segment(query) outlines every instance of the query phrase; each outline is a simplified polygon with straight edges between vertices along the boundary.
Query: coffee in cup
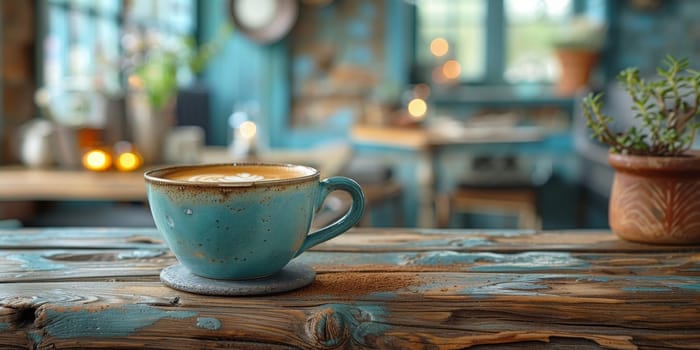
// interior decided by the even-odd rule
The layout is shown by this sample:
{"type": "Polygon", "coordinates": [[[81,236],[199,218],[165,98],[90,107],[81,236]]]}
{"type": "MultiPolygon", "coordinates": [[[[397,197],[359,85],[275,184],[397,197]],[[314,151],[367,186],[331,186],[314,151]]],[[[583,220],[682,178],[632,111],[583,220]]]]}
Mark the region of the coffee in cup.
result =
{"type": "Polygon", "coordinates": [[[301,165],[256,163],[194,165],[166,167],[147,171],[145,177],[149,205],[156,225],[180,263],[192,273],[205,278],[229,280],[244,280],[260,278],[272,275],[284,268],[292,259],[308,249],[343,233],[359,221],[364,209],[364,194],[357,182],[345,177],[331,177],[321,181],[318,170],[301,165]],[[309,235],[313,215],[329,193],[336,190],[348,192],[353,202],[348,212],[335,222],[309,235]]]}

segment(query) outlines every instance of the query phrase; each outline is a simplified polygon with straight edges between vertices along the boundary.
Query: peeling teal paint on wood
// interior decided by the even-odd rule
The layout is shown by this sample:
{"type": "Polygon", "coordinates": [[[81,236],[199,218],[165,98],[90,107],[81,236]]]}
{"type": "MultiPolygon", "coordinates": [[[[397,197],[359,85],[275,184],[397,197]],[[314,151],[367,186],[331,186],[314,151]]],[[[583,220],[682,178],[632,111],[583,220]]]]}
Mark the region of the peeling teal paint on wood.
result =
{"type": "Polygon", "coordinates": [[[356,340],[365,339],[369,339],[366,337],[382,337],[391,327],[385,323],[385,316],[387,313],[386,309],[380,305],[369,305],[353,306],[341,304],[329,304],[334,310],[352,323],[354,323],[352,328],[352,338],[356,340]]]}
{"type": "Polygon", "coordinates": [[[36,231],[26,230],[19,232],[15,230],[0,230],[0,241],[33,241],[39,239],[51,239],[86,238],[100,237],[101,238],[107,237],[114,238],[126,238],[134,236],[150,236],[161,239],[160,233],[154,228],[105,228],[101,229],[89,228],[46,228],[44,229],[36,229],[36,231]]]}
{"type": "Polygon", "coordinates": [[[663,287],[646,287],[637,286],[633,287],[628,287],[622,288],[623,291],[628,292],[667,292],[672,290],[671,288],[663,287]]]}
{"type": "MultiPolygon", "coordinates": [[[[391,325],[383,323],[367,322],[358,325],[352,332],[352,338],[359,344],[368,348],[373,348],[375,345],[361,342],[366,340],[371,339],[377,342],[380,342],[386,339],[386,334],[390,332],[393,328],[391,325]]],[[[382,348],[391,348],[392,342],[387,342],[382,348]]]]}
{"type": "Polygon", "coordinates": [[[586,282],[609,282],[611,278],[596,276],[594,277],[588,277],[584,279],[579,279],[579,281],[586,282]]]}
{"type": "Polygon", "coordinates": [[[682,289],[700,293],[700,283],[697,282],[693,276],[634,276],[633,278],[636,285],[634,288],[668,288],[668,290],[677,289],[682,289]],[[661,284],[661,287],[657,286],[661,284]]]}
{"type": "Polygon", "coordinates": [[[103,247],[108,243],[110,248],[166,248],[166,244],[160,233],[154,228],[103,228],[99,229],[85,228],[48,228],[44,229],[28,229],[21,231],[0,229],[0,248],[34,247],[39,246],[43,248],[60,247],[64,248],[69,247],[76,248],[103,247]]]}
{"type": "Polygon", "coordinates": [[[41,271],[58,270],[66,267],[62,264],[56,263],[48,259],[41,254],[37,253],[18,253],[16,254],[10,254],[5,256],[5,258],[11,260],[19,262],[23,268],[33,271],[41,271]]]}
{"type": "Polygon", "coordinates": [[[407,260],[407,265],[432,266],[468,264],[477,264],[469,269],[473,271],[491,272],[520,270],[524,271],[539,270],[548,270],[553,268],[566,269],[588,268],[590,264],[574,257],[569,253],[545,252],[532,252],[516,254],[474,253],[466,253],[450,251],[437,251],[435,252],[423,253],[411,255],[403,255],[403,259],[407,260]],[[477,265],[480,263],[485,263],[482,265],[477,265]]]}
{"type": "Polygon", "coordinates": [[[46,323],[45,330],[46,334],[57,338],[106,337],[121,337],[128,336],[142,328],[150,326],[162,319],[182,319],[194,317],[198,313],[190,311],[170,311],[146,305],[135,304],[127,305],[117,308],[110,308],[102,310],[90,311],[83,310],[75,311],[68,310],[60,311],[53,309],[46,310],[46,323]]]}
{"type": "MultiPolygon", "coordinates": [[[[35,343],[33,344],[39,344],[42,342],[43,338],[41,331],[37,330],[32,330],[27,333],[29,338],[35,343]]],[[[37,348],[36,345],[35,348],[37,348]]]]}
{"type": "Polygon", "coordinates": [[[403,255],[403,259],[405,260],[407,265],[430,266],[450,265],[457,264],[472,264],[479,260],[486,259],[485,255],[478,256],[477,254],[473,254],[450,251],[437,251],[435,252],[431,252],[415,254],[407,254],[403,255]]]}
{"type": "Polygon", "coordinates": [[[9,329],[9,324],[7,323],[0,323],[0,332],[5,330],[8,329],[9,329]]]}
{"type": "Polygon", "coordinates": [[[497,295],[501,294],[516,295],[538,295],[540,290],[546,290],[550,288],[544,280],[550,278],[555,278],[558,276],[526,275],[517,276],[509,275],[500,276],[496,275],[484,276],[476,275],[470,276],[467,282],[472,285],[461,290],[461,293],[469,295],[497,295]]]}
{"type": "Polygon", "coordinates": [[[374,270],[376,265],[387,266],[406,266],[425,267],[458,266],[454,271],[504,272],[570,270],[590,269],[592,264],[569,253],[555,252],[533,252],[514,254],[506,254],[479,252],[473,253],[447,250],[427,252],[386,253],[344,252],[325,252],[313,251],[300,256],[298,261],[310,265],[327,267],[336,265],[357,267],[365,265],[374,270]]]}
{"type": "Polygon", "coordinates": [[[121,260],[133,259],[155,258],[165,254],[165,250],[155,250],[144,249],[140,250],[136,250],[126,253],[122,253],[118,254],[117,258],[121,260]]]}
{"type": "Polygon", "coordinates": [[[350,343],[355,346],[361,344],[370,347],[371,344],[365,344],[364,340],[380,338],[392,327],[387,325],[386,319],[387,311],[382,303],[355,305],[330,303],[317,306],[309,313],[310,317],[307,321],[307,326],[321,346],[325,348],[335,348],[350,343]]]}
{"type": "Polygon", "coordinates": [[[560,269],[576,269],[590,267],[590,264],[574,257],[569,253],[543,252],[530,252],[510,255],[500,254],[477,254],[480,255],[487,255],[485,260],[477,260],[474,262],[485,261],[492,264],[472,267],[472,271],[493,272],[501,271],[505,269],[511,271],[515,270],[528,271],[557,268],[560,269]]]}
{"type": "Polygon", "coordinates": [[[411,242],[410,246],[414,247],[427,248],[439,246],[445,246],[457,248],[472,248],[476,247],[489,246],[494,243],[485,238],[455,238],[453,239],[447,238],[443,239],[411,242]]]}
{"type": "Polygon", "coordinates": [[[380,265],[399,265],[403,261],[402,257],[395,253],[379,253],[371,254],[361,253],[325,252],[311,251],[303,254],[296,258],[296,260],[305,264],[317,266],[327,266],[332,265],[341,260],[343,265],[354,266],[367,264],[380,265]]]}
{"type": "Polygon", "coordinates": [[[219,330],[221,327],[221,321],[215,318],[207,317],[198,317],[196,320],[196,326],[199,328],[210,330],[219,330]]]}
{"type": "Polygon", "coordinates": [[[691,283],[689,284],[671,284],[672,287],[689,290],[700,293],[700,283],[691,283]]]}
{"type": "Polygon", "coordinates": [[[413,230],[422,235],[444,235],[455,234],[455,236],[462,236],[466,235],[473,236],[502,237],[512,237],[531,236],[536,234],[536,231],[532,230],[514,229],[511,230],[507,229],[475,229],[471,230],[467,229],[446,229],[424,228],[421,228],[413,230]]]}

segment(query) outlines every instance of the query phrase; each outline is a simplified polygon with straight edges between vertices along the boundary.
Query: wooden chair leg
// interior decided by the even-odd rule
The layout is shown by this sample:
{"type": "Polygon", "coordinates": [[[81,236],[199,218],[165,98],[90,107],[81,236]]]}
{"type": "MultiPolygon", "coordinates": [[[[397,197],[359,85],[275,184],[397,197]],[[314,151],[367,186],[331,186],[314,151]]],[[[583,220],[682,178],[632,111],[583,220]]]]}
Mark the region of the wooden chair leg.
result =
{"type": "Polygon", "coordinates": [[[451,197],[447,194],[437,194],[435,198],[435,212],[437,224],[438,228],[445,228],[449,226],[451,214],[451,197]]]}

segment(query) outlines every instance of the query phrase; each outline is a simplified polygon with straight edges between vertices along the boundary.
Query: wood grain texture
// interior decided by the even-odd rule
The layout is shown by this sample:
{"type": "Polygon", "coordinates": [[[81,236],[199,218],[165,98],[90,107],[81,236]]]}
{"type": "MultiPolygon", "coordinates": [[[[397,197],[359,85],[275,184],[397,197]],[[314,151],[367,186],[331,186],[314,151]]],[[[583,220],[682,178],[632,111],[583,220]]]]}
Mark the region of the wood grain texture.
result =
{"type": "MultiPolygon", "coordinates": [[[[376,253],[309,251],[300,256],[298,261],[312,266],[317,272],[436,272],[509,273],[583,273],[601,275],[661,275],[672,273],[677,276],[700,276],[700,253],[692,252],[664,253],[639,253],[631,257],[625,254],[606,253],[527,252],[510,254],[479,252],[435,251],[427,252],[403,252],[399,253],[383,252],[376,253]]],[[[0,252],[0,283],[55,281],[91,280],[120,281],[157,279],[161,269],[175,263],[176,259],[168,249],[131,250],[126,249],[104,250],[53,250],[18,250],[10,252],[0,252]]]]}
{"type": "Polygon", "coordinates": [[[310,286],[296,291],[261,297],[211,297],[182,292],[165,287],[158,279],[159,270],[176,261],[155,231],[148,229],[51,229],[0,231],[0,349],[58,349],[81,348],[163,349],[220,348],[278,349],[298,348],[313,349],[461,349],[465,348],[528,349],[601,349],[677,348],[694,349],[700,347],[700,246],[653,246],[623,242],[608,232],[542,232],[405,230],[354,230],[298,257],[317,271],[317,278],[310,286]]]}
{"type": "MultiPolygon", "coordinates": [[[[539,232],[524,230],[464,230],[387,228],[379,229],[355,228],[344,234],[315,247],[315,251],[348,252],[356,251],[371,252],[388,252],[444,250],[498,252],[506,253],[536,251],[599,252],[659,252],[700,251],[700,247],[683,245],[650,245],[620,240],[608,231],[592,230],[543,231],[539,232]]],[[[34,248],[38,249],[53,248],[167,248],[161,234],[152,228],[28,228],[20,230],[0,230],[0,249],[34,248]]]]}

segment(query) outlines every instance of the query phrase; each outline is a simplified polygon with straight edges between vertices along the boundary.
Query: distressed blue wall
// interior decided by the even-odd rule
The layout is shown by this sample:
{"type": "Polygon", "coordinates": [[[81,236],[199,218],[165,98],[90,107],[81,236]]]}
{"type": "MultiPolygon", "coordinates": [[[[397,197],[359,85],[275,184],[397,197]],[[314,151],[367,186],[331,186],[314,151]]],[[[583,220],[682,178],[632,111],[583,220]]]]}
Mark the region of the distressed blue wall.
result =
{"type": "MultiPolygon", "coordinates": [[[[264,141],[275,147],[311,144],[325,138],[322,132],[315,130],[291,130],[289,121],[292,86],[292,63],[295,58],[290,55],[290,38],[270,46],[262,46],[250,41],[239,33],[235,33],[219,55],[215,57],[202,76],[212,90],[211,122],[214,144],[223,144],[227,143],[226,120],[235,104],[252,99],[258,99],[261,103],[261,125],[263,136],[269,135],[264,141]]],[[[617,72],[626,67],[637,66],[643,73],[652,74],[663,57],[668,54],[700,60],[700,2],[695,0],[663,0],[661,8],[651,11],[634,10],[628,1],[610,1],[611,40],[605,56],[606,74],[610,80],[617,72]]],[[[384,12],[377,14],[385,18],[385,33],[371,33],[368,39],[379,34],[384,41],[383,79],[402,84],[408,82],[408,73],[413,22],[410,7],[404,0],[387,0],[384,4],[384,12]]],[[[228,0],[207,0],[200,3],[200,39],[204,41],[213,38],[223,22],[228,22],[228,0]]],[[[331,27],[336,23],[319,21],[320,25],[313,29],[320,32],[338,32],[331,27]]],[[[362,1],[365,13],[371,13],[371,5],[378,1],[362,1]]],[[[347,0],[339,0],[331,3],[325,12],[330,12],[342,2],[347,0]]],[[[357,24],[349,23],[348,30],[360,28],[357,24]]],[[[330,137],[343,137],[341,132],[330,137]]]]}
{"type": "MultiPolygon", "coordinates": [[[[265,144],[274,147],[308,147],[331,139],[346,138],[347,134],[343,126],[329,130],[325,125],[320,128],[292,128],[290,121],[292,98],[294,93],[293,76],[295,63],[304,66],[291,53],[292,37],[272,45],[262,46],[250,41],[236,32],[220,54],[216,56],[206,70],[203,78],[212,91],[211,121],[214,144],[224,144],[228,141],[226,120],[236,104],[252,99],[260,101],[261,117],[258,121],[265,144]]],[[[615,74],[625,67],[638,66],[644,74],[652,74],[664,56],[669,53],[679,57],[688,57],[695,62],[700,61],[700,0],[665,0],[659,9],[648,12],[636,10],[630,6],[630,1],[610,1],[611,10],[609,14],[611,28],[609,46],[605,53],[603,64],[607,79],[612,80],[615,74]]],[[[404,85],[408,82],[413,30],[413,19],[409,2],[400,0],[386,0],[383,12],[378,14],[385,19],[384,33],[364,36],[368,38],[381,35],[384,49],[382,79],[404,85]]],[[[208,0],[201,3],[200,39],[204,41],[213,37],[222,23],[228,21],[227,0],[208,0]]],[[[416,179],[411,156],[395,157],[398,178],[408,183],[415,183],[416,179]]],[[[405,203],[407,226],[415,225],[417,193],[408,193],[405,203]]],[[[323,22],[313,29],[320,32],[337,32],[334,20],[323,22]]],[[[359,63],[374,64],[355,53],[348,57],[359,63]]],[[[384,0],[362,1],[364,14],[370,13],[371,3],[384,0]]],[[[357,24],[350,23],[347,27],[361,36],[365,34],[357,24]]],[[[357,152],[370,155],[377,151],[359,145],[357,152]]],[[[348,0],[337,0],[328,5],[338,7],[348,0]]]]}
{"type": "Polygon", "coordinates": [[[611,73],[615,74],[624,68],[634,66],[639,68],[641,73],[648,75],[655,74],[656,68],[667,54],[691,59],[691,66],[700,67],[700,11],[700,1],[694,0],[667,0],[661,2],[661,8],[651,11],[642,11],[634,9],[627,1],[613,1],[615,6],[611,17],[612,41],[610,47],[610,54],[606,57],[611,73]]]}
{"type": "MultiPolygon", "coordinates": [[[[224,145],[228,140],[227,129],[227,119],[236,104],[253,99],[259,100],[261,108],[258,123],[263,146],[274,147],[309,147],[325,142],[339,139],[348,141],[350,125],[345,122],[312,126],[292,127],[290,118],[293,89],[292,71],[296,59],[291,53],[293,35],[273,45],[261,45],[252,42],[242,35],[234,31],[234,35],[206,68],[202,78],[211,91],[211,124],[213,144],[224,145]]],[[[351,22],[344,28],[356,34],[353,45],[380,45],[383,52],[379,80],[404,87],[408,82],[412,48],[413,18],[411,5],[401,0],[364,0],[359,3],[360,10],[368,17],[378,16],[383,24],[376,32],[365,32],[363,23],[351,22]],[[377,4],[383,5],[379,11],[377,4]]],[[[228,0],[208,0],[200,2],[200,42],[209,41],[215,36],[222,24],[228,22],[228,0]]],[[[391,164],[399,181],[409,184],[416,183],[416,158],[411,156],[391,157],[396,161],[391,164]]],[[[404,196],[405,226],[415,226],[417,218],[417,193],[410,191],[404,196]]],[[[331,31],[327,27],[335,25],[335,21],[328,21],[312,30],[320,32],[334,32],[336,36],[328,39],[343,44],[341,37],[348,34],[337,28],[331,31]]],[[[349,61],[372,68],[377,64],[374,60],[364,60],[348,49],[346,53],[349,61]]],[[[352,4],[352,0],[338,0],[329,4],[325,12],[319,12],[319,16],[327,15],[343,5],[352,4]]],[[[367,153],[363,146],[358,146],[357,153],[367,153]]],[[[306,40],[302,37],[296,40],[306,40]]]]}
{"type": "MultiPolygon", "coordinates": [[[[255,44],[234,30],[234,34],[225,44],[221,50],[208,64],[202,77],[211,92],[211,112],[210,121],[212,136],[212,144],[223,145],[228,142],[228,134],[227,119],[237,104],[241,104],[250,100],[256,100],[260,101],[264,94],[265,85],[262,77],[269,54],[271,49],[255,44]]],[[[211,41],[217,34],[223,24],[229,23],[228,0],[207,0],[200,3],[200,16],[203,20],[199,22],[200,41],[204,42],[211,41]]]]}
{"type": "MultiPolygon", "coordinates": [[[[211,119],[213,144],[222,145],[228,141],[227,128],[227,119],[235,105],[252,99],[260,102],[261,112],[258,120],[263,144],[272,147],[306,147],[337,138],[347,138],[348,124],[329,131],[329,125],[320,125],[316,127],[292,128],[290,119],[293,90],[292,69],[295,59],[290,52],[292,41],[305,39],[289,37],[271,45],[261,45],[250,41],[240,33],[234,32],[233,36],[207,66],[202,78],[211,91],[211,119]]],[[[376,38],[386,53],[382,58],[381,81],[390,81],[400,86],[407,84],[410,58],[410,36],[412,25],[410,5],[400,0],[362,0],[363,13],[371,13],[382,4],[383,10],[373,14],[379,16],[384,24],[379,33],[372,32],[366,33],[367,45],[373,44],[376,38]]],[[[200,2],[200,41],[206,42],[214,37],[222,24],[228,22],[228,0],[209,0],[200,2]]],[[[345,30],[350,31],[362,27],[361,23],[351,23],[342,30],[328,30],[335,23],[331,21],[313,28],[317,32],[334,32],[337,37],[328,39],[340,43],[345,30]]],[[[338,0],[327,5],[326,14],[343,3],[353,3],[348,0],[338,0]]],[[[378,63],[371,60],[362,62],[368,67],[374,67],[378,63]]],[[[354,44],[363,44],[356,39],[354,44]]]]}

